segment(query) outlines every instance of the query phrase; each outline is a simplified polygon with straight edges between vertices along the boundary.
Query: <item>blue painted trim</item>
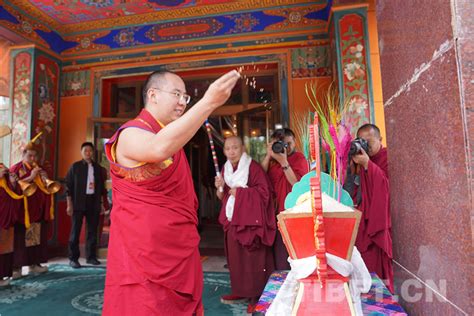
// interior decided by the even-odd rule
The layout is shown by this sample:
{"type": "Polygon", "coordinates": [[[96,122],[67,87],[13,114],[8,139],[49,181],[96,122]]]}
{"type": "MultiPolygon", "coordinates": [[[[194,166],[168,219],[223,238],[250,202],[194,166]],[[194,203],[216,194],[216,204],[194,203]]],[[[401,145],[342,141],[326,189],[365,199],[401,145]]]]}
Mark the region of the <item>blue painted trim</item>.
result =
{"type": "MultiPolygon", "coordinates": [[[[177,19],[173,21],[163,21],[153,24],[146,23],[141,25],[135,26],[120,27],[92,30],[81,34],[86,34],[90,33],[90,36],[99,33],[107,32],[107,34],[94,40],[94,43],[105,45],[113,49],[132,48],[138,45],[144,46],[160,42],[173,43],[174,38],[169,39],[160,37],[156,34],[154,39],[147,37],[145,34],[150,28],[163,26],[180,21],[195,21],[211,19],[219,23],[223,26],[213,31],[215,32],[207,36],[199,37],[201,39],[208,39],[217,36],[227,36],[247,34],[270,34],[275,32],[266,32],[265,30],[268,26],[280,23],[285,20],[285,17],[278,15],[272,15],[265,13],[273,9],[281,8],[279,5],[271,8],[263,8],[225,14],[219,14],[211,17],[201,18],[177,19]],[[125,43],[123,46],[114,39],[120,32],[129,30],[134,28],[138,32],[133,31],[133,41],[125,43]],[[258,23],[249,27],[242,27],[237,21],[241,20],[242,15],[251,15],[258,23]]],[[[60,54],[69,49],[78,46],[79,42],[64,39],[75,37],[75,33],[67,34],[63,34],[48,26],[47,32],[40,29],[33,29],[41,38],[47,42],[53,52],[60,54]]],[[[332,0],[330,0],[324,9],[310,12],[305,16],[309,19],[327,20],[332,2],[332,0]]],[[[20,22],[0,5],[0,20],[6,20],[17,24],[20,22]]],[[[34,21],[38,21],[16,6],[9,3],[10,8],[21,15],[25,16],[34,21]]],[[[288,8],[301,6],[306,4],[297,4],[295,5],[289,5],[288,8]]],[[[300,31],[308,28],[299,28],[300,31]]]]}
{"type": "Polygon", "coordinates": [[[324,8],[320,10],[311,12],[305,15],[305,18],[311,19],[318,20],[328,21],[330,14],[333,2],[333,0],[329,0],[325,8],[324,8]]]}
{"type": "Polygon", "coordinates": [[[0,6],[0,20],[5,20],[9,22],[14,24],[18,24],[20,23],[17,18],[10,13],[2,6],[0,6]]]}
{"type": "Polygon", "coordinates": [[[50,49],[56,53],[60,54],[64,51],[75,47],[79,45],[79,43],[70,41],[67,41],[62,38],[61,35],[53,31],[46,32],[42,30],[36,29],[35,28],[35,32],[49,45],[50,49]]]}
{"type": "MultiPolygon", "coordinates": [[[[227,17],[220,17],[213,19],[220,22],[223,26],[212,33],[202,35],[196,34],[190,34],[183,37],[185,38],[176,38],[172,36],[168,38],[164,37],[152,39],[145,34],[153,28],[167,27],[165,23],[150,25],[146,25],[134,27],[127,27],[114,30],[105,35],[94,40],[93,43],[108,46],[108,49],[113,50],[129,48],[134,46],[145,47],[149,45],[180,43],[191,42],[197,39],[202,40],[220,38],[225,38],[240,37],[243,35],[250,35],[274,34],[281,33],[281,30],[265,31],[265,27],[282,22],[284,18],[277,16],[266,16],[258,12],[254,13],[259,23],[253,26],[251,30],[235,30],[236,26],[236,22],[227,17]],[[133,34],[133,41],[122,45],[114,39],[120,34],[129,32],[133,34]]],[[[314,30],[316,27],[302,27],[297,31],[314,30]]],[[[197,21],[206,19],[194,19],[197,21]]]]}
{"type": "MultiPolygon", "coordinates": [[[[83,35],[94,32],[98,33],[106,31],[110,31],[123,28],[123,26],[117,26],[115,27],[109,27],[99,28],[91,30],[73,32],[65,34],[65,36],[72,36],[83,35]]],[[[277,6],[261,8],[257,10],[255,9],[248,9],[229,12],[232,14],[239,14],[255,12],[263,12],[268,11],[277,10],[282,8],[282,6],[275,5],[277,6]]],[[[297,3],[285,6],[288,8],[305,7],[313,4],[318,5],[324,4],[327,2],[324,0],[317,1],[313,1],[312,3],[297,3]]],[[[186,20],[193,19],[196,17],[188,18],[188,19],[180,17],[171,19],[160,20],[161,23],[167,23],[186,20]]],[[[213,18],[220,17],[227,15],[226,13],[216,13],[212,14],[208,14],[203,17],[209,18],[213,18]]],[[[146,24],[127,24],[127,27],[138,27],[146,25],[149,25],[150,21],[146,24]]],[[[306,15],[311,15],[311,12],[306,15]]],[[[334,0],[328,0],[331,2],[334,0]]],[[[318,10],[313,12],[319,12],[318,10]]],[[[314,19],[310,16],[309,18],[314,19]]]]}
{"type": "MultiPolygon", "coordinates": [[[[233,48],[255,46],[266,44],[265,38],[260,40],[256,40],[233,42],[231,48],[228,47],[226,43],[204,45],[200,45],[194,50],[195,46],[189,46],[180,48],[166,49],[157,49],[153,51],[125,54],[127,55],[115,55],[108,57],[97,57],[80,59],[78,58],[74,59],[74,65],[72,61],[66,61],[63,63],[63,67],[83,65],[94,63],[98,63],[110,60],[137,59],[138,58],[148,58],[147,53],[153,56],[171,55],[184,52],[195,52],[213,50],[221,50],[225,49],[226,51],[231,52],[233,48]]],[[[308,35],[299,35],[282,39],[282,41],[277,43],[289,43],[295,42],[308,41],[308,35]]],[[[328,40],[327,34],[313,34],[313,40],[328,40]]],[[[270,44],[274,39],[269,38],[270,44]]]]}

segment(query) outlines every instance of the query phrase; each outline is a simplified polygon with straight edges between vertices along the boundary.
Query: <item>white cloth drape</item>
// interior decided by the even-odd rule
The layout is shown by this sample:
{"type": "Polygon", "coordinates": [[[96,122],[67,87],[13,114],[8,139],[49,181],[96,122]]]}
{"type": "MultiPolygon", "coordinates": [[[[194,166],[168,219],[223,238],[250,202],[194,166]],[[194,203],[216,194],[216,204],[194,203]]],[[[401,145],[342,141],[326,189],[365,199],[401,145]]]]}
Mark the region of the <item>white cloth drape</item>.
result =
{"type": "MultiPolygon", "coordinates": [[[[249,156],[244,152],[241,157],[239,161],[237,169],[234,171],[231,163],[227,160],[224,166],[224,179],[226,184],[231,188],[247,188],[248,179],[249,175],[249,170],[250,164],[252,160],[250,156],[249,156]]],[[[231,221],[233,216],[235,201],[235,196],[230,195],[227,201],[226,206],[226,216],[229,221],[231,221]]]]}
{"type": "MultiPolygon", "coordinates": [[[[337,272],[345,277],[349,276],[349,287],[355,311],[357,316],[363,316],[360,297],[360,293],[367,293],[370,289],[372,280],[369,272],[358,250],[354,247],[350,262],[334,255],[326,253],[327,263],[337,272]]],[[[291,270],[266,313],[266,315],[291,315],[294,302],[297,293],[298,279],[302,279],[307,277],[313,273],[316,269],[316,256],[294,260],[288,258],[291,268],[291,270]]]]}

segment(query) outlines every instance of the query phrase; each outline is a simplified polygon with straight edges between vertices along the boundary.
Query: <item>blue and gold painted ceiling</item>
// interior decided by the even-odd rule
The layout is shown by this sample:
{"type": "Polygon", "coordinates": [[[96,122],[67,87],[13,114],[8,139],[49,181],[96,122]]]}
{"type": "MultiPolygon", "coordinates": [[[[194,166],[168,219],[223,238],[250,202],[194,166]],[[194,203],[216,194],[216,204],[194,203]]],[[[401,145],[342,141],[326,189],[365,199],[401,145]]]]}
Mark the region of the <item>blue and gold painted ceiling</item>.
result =
{"type": "Polygon", "coordinates": [[[200,43],[221,42],[231,46],[240,41],[241,45],[259,46],[277,42],[284,42],[288,45],[303,39],[327,40],[327,26],[332,0],[307,1],[302,0],[131,0],[5,0],[0,2],[0,27],[6,28],[20,35],[30,41],[49,50],[62,57],[70,58],[91,55],[113,55],[125,50],[156,49],[173,46],[188,46],[198,39],[200,43]]]}

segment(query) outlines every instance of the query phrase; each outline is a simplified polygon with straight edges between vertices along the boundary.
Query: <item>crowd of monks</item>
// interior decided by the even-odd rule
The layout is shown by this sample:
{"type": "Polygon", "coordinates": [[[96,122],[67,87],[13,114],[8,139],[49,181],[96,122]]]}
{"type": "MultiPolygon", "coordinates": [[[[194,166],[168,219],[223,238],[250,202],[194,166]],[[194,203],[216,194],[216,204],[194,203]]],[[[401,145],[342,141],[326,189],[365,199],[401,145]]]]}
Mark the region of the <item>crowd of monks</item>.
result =
{"type": "MultiPolygon", "coordinates": [[[[182,148],[193,136],[207,117],[227,100],[240,75],[235,69],[224,75],[211,84],[202,99],[186,111],[190,98],[180,77],[170,72],[152,73],[145,83],[144,92],[145,107],[137,117],[121,126],[105,145],[106,156],[110,162],[114,206],[111,215],[111,225],[104,296],[103,315],[163,315],[167,314],[202,315],[204,310],[202,303],[203,277],[198,245],[200,239],[197,229],[197,213],[198,203],[188,162],[182,148]]],[[[236,136],[225,139],[224,152],[227,159],[220,176],[215,179],[216,193],[222,204],[219,220],[225,233],[225,249],[230,275],[232,292],[221,297],[221,303],[249,302],[247,312],[252,312],[269,276],[274,270],[288,269],[288,256],[276,223],[276,215],[284,209],[284,200],[293,187],[309,170],[309,165],[303,154],[296,151],[295,135],[289,128],[275,131],[268,146],[266,155],[260,165],[246,154],[242,140],[236,136]],[[278,150],[273,147],[276,142],[280,145],[278,150]]],[[[47,174],[38,164],[34,143],[30,142],[23,151],[22,161],[9,168],[0,165],[0,279],[4,285],[10,277],[21,277],[21,268],[28,265],[31,273],[45,272],[47,268],[40,265],[46,261],[48,223],[54,219],[53,194],[46,185],[47,174]]],[[[389,208],[387,154],[381,143],[380,130],[374,125],[368,124],[359,129],[357,136],[365,139],[369,144],[369,152],[362,151],[351,159],[351,164],[356,165],[358,177],[351,194],[358,209],[363,213],[356,244],[369,270],[377,273],[393,291],[391,259],[391,226],[389,208]]]]}
{"type": "MultiPolygon", "coordinates": [[[[221,302],[229,304],[244,301],[249,301],[247,312],[252,312],[264,288],[270,274],[275,270],[289,269],[287,252],[279,232],[276,228],[275,216],[284,209],[284,202],[293,185],[308,172],[308,164],[304,156],[295,150],[295,136],[291,130],[285,128],[274,133],[261,165],[251,159],[245,152],[242,140],[237,137],[226,138],[224,146],[224,153],[227,159],[220,176],[216,177],[215,183],[217,195],[223,202],[219,218],[225,233],[225,247],[231,281],[232,293],[221,297],[221,302]],[[286,146],[284,152],[275,152],[271,145],[279,140],[286,146]]],[[[369,271],[374,272],[382,279],[393,293],[392,247],[387,158],[387,152],[381,143],[380,131],[375,125],[367,124],[360,127],[357,135],[368,142],[368,152],[362,150],[350,159],[349,172],[354,177],[349,177],[350,181],[356,181],[350,187],[350,192],[356,207],[363,213],[356,240],[356,245],[360,252],[369,271]]]]}
{"type": "Polygon", "coordinates": [[[48,267],[40,265],[48,261],[47,248],[48,223],[54,219],[54,190],[48,189],[47,174],[37,163],[37,149],[32,141],[24,148],[21,161],[8,168],[4,164],[0,164],[0,285],[4,286],[9,284],[10,278],[15,279],[22,277],[22,267],[27,266],[29,274],[36,274],[46,272],[48,267]]]}

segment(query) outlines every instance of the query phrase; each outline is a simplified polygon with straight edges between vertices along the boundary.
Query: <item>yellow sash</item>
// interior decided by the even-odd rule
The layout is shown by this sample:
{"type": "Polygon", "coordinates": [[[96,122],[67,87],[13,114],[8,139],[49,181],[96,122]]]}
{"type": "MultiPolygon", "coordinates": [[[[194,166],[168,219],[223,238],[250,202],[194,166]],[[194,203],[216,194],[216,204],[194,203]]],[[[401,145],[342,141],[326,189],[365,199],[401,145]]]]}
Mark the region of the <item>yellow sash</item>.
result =
{"type": "Polygon", "coordinates": [[[17,200],[22,199],[24,200],[24,209],[25,215],[24,213],[25,221],[25,227],[28,228],[30,227],[30,221],[28,207],[27,197],[23,195],[19,195],[12,191],[10,189],[7,184],[6,180],[4,177],[0,178],[0,187],[3,188],[10,197],[17,200]]]}

